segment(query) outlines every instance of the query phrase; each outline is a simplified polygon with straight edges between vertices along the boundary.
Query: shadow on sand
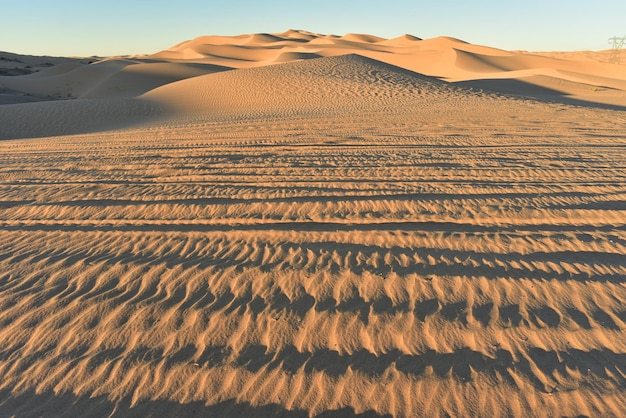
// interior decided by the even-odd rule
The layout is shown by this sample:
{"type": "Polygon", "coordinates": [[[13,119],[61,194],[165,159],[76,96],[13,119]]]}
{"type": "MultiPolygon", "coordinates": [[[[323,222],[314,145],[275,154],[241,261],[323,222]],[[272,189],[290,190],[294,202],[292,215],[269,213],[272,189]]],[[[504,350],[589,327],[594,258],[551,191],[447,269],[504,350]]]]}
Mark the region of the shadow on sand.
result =
{"type": "MultiPolygon", "coordinates": [[[[272,404],[260,406],[253,406],[248,403],[239,403],[234,400],[225,401],[212,405],[206,405],[201,402],[195,402],[183,404],[165,400],[144,400],[131,407],[131,398],[126,398],[116,402],[108,399],[104,396],[89,397],[85,396],[77,396],[71,393],[57,394],[51,391],[39,394],[32,390],[15,396],[8,391],[0,391],[0,416],[31,417],[85,417],[89,416],[112,417],[241,417],[266,417],[309,418],[309,411],[299,410],[288,410],[278,404],[272,404]]],[[[353,408],[347,407],[336,410],[326,411],[316,416],[320,418],[338,417],[381,418],[390,415],[381,415],[372,411],[357,414],[353,408]]]]}
{"type": "MultiPolygon", "coordinates": [[[[454,86],[468,88],[474,90],[483,91],[525,99],[534,99],[546,102],[594,108],[626,111],[626,106],[622,106],[615,104],[602,103],[579,99],[571,97],[568,94],[558,90],[515,79],[481,79],[479,80],[474,80],[450,83],[454,86]]],[[[596,87],[589,85],[590,90],[596,87]]],[[[613,89],[606,88],[608,91],[613,89]]]]}

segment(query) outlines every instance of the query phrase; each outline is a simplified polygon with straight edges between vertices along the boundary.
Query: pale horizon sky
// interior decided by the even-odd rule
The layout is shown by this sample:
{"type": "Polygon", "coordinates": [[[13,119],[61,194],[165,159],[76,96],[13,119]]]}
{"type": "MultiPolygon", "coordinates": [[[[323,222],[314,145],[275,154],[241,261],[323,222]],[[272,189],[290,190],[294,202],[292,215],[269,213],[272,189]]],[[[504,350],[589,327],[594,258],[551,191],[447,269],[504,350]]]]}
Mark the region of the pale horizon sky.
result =
{"type": "Polygon", "coordinates": [[[459,1],[442,0],[438,1],[381,0],[371,1],[321,0],[306,2],[295,0],[228,1],[173,0],[111,0],[99,2],[80,0],[34,0],[28,1],[0,0],[3,18],[0,27],[0,51],[37,55],[66,56],[104,56],[154,53],[189,39],[206,35],[236,35],[250,33],[274,33],[296,28],[324,34],[364,33],[390,38],[408,33],[424,39],[440,36],[451,36],[472,43],[510,50],[547,51],[554,50],[601,50],[610,48],[608,39],[613,36],[626,36],[626,0],[585,0],[535,0],[507,2],[493,0],[459,1]]]}

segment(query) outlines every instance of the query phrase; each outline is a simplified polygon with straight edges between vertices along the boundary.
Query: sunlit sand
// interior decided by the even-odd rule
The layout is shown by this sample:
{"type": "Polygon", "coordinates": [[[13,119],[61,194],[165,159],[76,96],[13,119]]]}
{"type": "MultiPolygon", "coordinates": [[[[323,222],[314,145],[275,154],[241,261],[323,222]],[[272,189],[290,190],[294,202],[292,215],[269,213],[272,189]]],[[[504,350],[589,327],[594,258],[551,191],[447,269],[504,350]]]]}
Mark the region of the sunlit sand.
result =
{"type": "Polygon", "coordinates": [[[44,58],[0,55],[31,62],[32,75],[0,76],[0,184],[0,415],[7,416],[336,416],[367,413],[371,416],[623,416],[626,402],[626,65],[606,64],[606,52],[556,53],[509,52],[447,38],[421,40],[408,35],[390,40],[368,35],[324,36],[299,30],[276,34],[201,37],[152,55],[95,60],[61,59],[43,67],[44,58]]]}

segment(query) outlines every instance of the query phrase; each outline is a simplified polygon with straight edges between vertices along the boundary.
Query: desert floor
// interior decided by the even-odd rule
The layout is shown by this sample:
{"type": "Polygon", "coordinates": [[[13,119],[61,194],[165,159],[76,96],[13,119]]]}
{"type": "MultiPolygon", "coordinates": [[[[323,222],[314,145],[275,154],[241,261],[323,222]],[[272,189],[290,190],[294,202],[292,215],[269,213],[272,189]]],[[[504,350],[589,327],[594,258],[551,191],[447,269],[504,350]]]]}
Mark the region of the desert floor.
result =
{"type": "Polygon", "coordinates": [[[125,65],[117,61],[62,63],[30,75],[0,77],[6,103],[0,110],[0,208],[0,416],[406,416],[623,416],[626,406],[626,111],[626,66],[494,51],[453,40],[384,39],[354,35],[322,38],[294,30],[271,39],[265,34],[241,39],[226,52],[222,39],[199,40],[204,56],[189,55],[188,45],[125,65]],[[269,44],[297,45],[314,42],[316,57],[277,55],[269,44]],[[400,53],[409,47],[432,60],[420,75],[408,69],[413,62],[400,53]],[[561,79],[531,71],[548,63],[570,66],[561,79]],[[145,84],[137,85],[131,65],[139,65],[145,84]],[[73,88],[74,100],[55,90],[60,84],[73,88]],[[136,90],[113,89],[113,77],[136,90]],[[329,44],[351,53],[322,53],[329,44]],[[476,74],[497,74],[498,84],[476,74]]]}

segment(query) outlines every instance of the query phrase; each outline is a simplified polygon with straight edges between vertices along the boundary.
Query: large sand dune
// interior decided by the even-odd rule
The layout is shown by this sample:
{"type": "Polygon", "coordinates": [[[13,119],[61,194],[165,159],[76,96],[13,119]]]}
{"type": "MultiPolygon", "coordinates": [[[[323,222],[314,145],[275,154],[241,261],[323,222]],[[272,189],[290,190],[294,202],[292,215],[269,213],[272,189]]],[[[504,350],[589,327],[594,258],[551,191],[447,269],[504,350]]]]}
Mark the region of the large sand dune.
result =
{"type": "Polygon", "coordinates": [[[0,108],[0,219],[0,416],[622,416],[626,408],[626,83],[625,66],[602,63],[581,52],[581,59],[503,51],[446,38],[423,40],[409,36],[388,40],[368,35],[324,36],[302,32],[197,38],[151,56],[112,58],[91,63],[68,60],[29,75],[0,77],[7,104],[0,108]]]}

